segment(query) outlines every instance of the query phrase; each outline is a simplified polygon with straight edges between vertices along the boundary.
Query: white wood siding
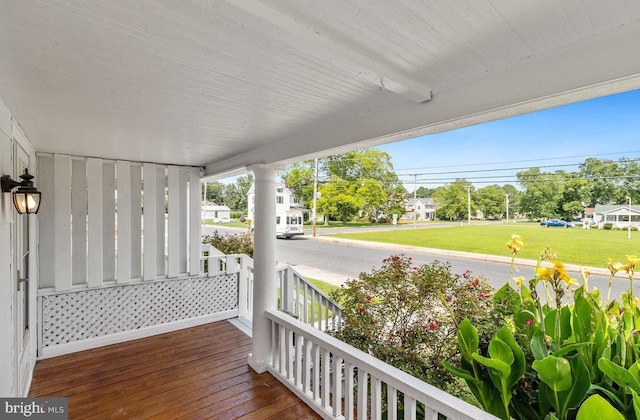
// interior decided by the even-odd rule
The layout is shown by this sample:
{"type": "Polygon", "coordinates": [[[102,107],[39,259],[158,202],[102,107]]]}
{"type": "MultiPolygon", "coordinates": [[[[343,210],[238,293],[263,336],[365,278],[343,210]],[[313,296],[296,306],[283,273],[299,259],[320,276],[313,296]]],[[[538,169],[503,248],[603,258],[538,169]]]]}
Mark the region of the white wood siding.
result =
{"type": "Polygon", "coordinates": [[[180,277],[187,274],[196,275],[200,273],[199,171],[195,168],[120,161],[52,154],[39,154],[39,185],[43,194],[43,204],[39,213],[40,227],[40,256],[42,274],[39,289],[63,291],[86,287],[90,288],[138,281],[180,277]],[[165,225],[165,205],[168,206],[168,231],[165,225]]]}

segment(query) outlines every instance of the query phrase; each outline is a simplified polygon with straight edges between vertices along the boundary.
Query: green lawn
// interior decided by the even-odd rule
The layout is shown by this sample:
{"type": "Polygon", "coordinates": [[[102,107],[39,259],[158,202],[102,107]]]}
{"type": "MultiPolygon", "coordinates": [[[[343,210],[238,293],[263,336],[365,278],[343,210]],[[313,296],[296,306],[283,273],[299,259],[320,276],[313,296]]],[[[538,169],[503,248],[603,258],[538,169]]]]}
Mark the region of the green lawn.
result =
{"type": "MultiPolygon", "coordinates": [[[[329,221],[329,225],[325,225],[324,222],[319,222],[315,225],[318,229],[329,228],[352,227],[359,227],[382,226],[391,226],[391,223],[383,223],[361,222],[348,222],[345,224],[339,221],[329,221]]],[[[306,229],[311,229],[312,223],[308,221],[303,224],[306,229]]],[[[404,225],[413,224],[413,222],[401,221],[403,222],[398,222],[398,225],[404,225]]],[[[418,226],[430,223],[430,222],[421,221],[417,222],[418,226]]]]}
{"type": "Polygon", "coordinates": [[[626,263],[626,255],[640,255],[640,232],[632,232],[632,240],[627,240],[627,231],[608,231],[595,229],[585,230],[578,228],[544,228],[535,223],[516,223],[507,225],[495,225],[461,226],[438,228],[389,231],[330,235],[336,237],[369,241],[464,251],[494,255],[509,256],[509,252],[505,245],[513,233],[520,235],[524,238],[524,246],[518,257],[536,260],[540,253],[546,246],[551,246],[561,261],[585,266],[606,267],[608,257],[626,263]]]}
{"type": "Polygon", "coordinates": [[[249,228],[249,224],[245,222],[241,222],[237,220],[234,219],[234,221],[230,223],[215,223],[214,224],[213,219],[205,219],[203,224],[209,225],[238,228],[244,228],[248,229],[249,228]]]}

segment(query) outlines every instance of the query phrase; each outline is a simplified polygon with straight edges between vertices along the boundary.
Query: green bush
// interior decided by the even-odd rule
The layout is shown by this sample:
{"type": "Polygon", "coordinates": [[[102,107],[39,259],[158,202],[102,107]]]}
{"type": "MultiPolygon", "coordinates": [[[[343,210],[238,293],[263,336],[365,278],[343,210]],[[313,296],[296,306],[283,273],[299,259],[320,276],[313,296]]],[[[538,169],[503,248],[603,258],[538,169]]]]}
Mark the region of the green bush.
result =
{"type": "Polygon", "coordinates": [[[449,264],[439,262],[418,266],[413,264],[411,258],[403,256],[392,256],[383,261],[382,267],[360,275],[358,279],[349,281],[340,288],[331,293],[331,297],[342,305],[344,324],[341,328],[330,332],[336,337],[394,366],[459,397],[471,399],[463,383],[442,367],[444,362],[459,363],[460,354],[457,348],[456,333],[459,323],[466,318],[471,320],[478,328],[483,342],[487,343],[502,323],[503,316],[494,306],[492,289],[485,278],[473,275],[468,271],[460,275],[452,275],[449,264]]]}
{"type": "MultiPolygon", "coordinates": [[[[471,391],[485,410],[503,419],[568,419],[615,418],[640,419],[640,308],[633,292],[633,280],[637,257],[628,255],[628,265],[609,260],[610,280],[606,301],[601,298],[599,290],[588,288],[588,273],[583,270],[584,284],[576,288],[577,280],[568,275],[563,265],[550,250],[546,249],[541,256],[533,279],[515,278],[517,293],[508,284],[495,294],[509,302],[512,314],[490,342],[487,348],[482,348],[480,336],[483,326],[476,328],[473,321],[463,320],[458,330],[458,346],[462,356],[459,365],[444,364],[451,373],[465,380],[471,391]],[[621,302],[609,300],[613,277],[620,271],[627,272],[631,288],[621,296],[621,302]],[[540,294],[546,295],[546,303],[540,298],[540,294]]],[[[522,245],[522,239],[515,235],[507,245],[515,256],[522,245]]]]}
{"type": "Polygon", "coordinates": [[[603,224],[602,227],[603,230],[612,230],[613,228],[613,223],[609,222],[607,222],[603,224]]]}
{"type": "Polygon", "coordinates": [[[222,234],[216,231],[211,235],[207,235],[203,237],[203,243],[212,245],[214,247],[225,254],[245,254],[253,258],[253,253],[254,249],[252,236],[248,231],[241,234],[227,234],[229,235],[222,234]]]}

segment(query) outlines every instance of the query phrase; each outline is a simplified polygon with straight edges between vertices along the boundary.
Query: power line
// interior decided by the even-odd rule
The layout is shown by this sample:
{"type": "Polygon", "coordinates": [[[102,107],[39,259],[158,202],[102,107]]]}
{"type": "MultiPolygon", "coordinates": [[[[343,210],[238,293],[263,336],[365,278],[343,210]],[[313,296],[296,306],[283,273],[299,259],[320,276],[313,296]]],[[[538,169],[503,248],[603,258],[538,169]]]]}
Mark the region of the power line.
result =
{"type": "Polygon", "coordinates": [[[494,162],[474,163],[458,164],[454,165],[432,166],[428,168],[423,167],[396,169],[396,171],[412,171],[424,169],[443,169],[461,167],[480,166],[506,164],[530,162],[544,161],[581,158],[585,158],[625,154],[640,153],[640,151],[627,151],[623,152],[613,152],[596,154],[555,157],[533,159],[502,161],[494,162]]]}

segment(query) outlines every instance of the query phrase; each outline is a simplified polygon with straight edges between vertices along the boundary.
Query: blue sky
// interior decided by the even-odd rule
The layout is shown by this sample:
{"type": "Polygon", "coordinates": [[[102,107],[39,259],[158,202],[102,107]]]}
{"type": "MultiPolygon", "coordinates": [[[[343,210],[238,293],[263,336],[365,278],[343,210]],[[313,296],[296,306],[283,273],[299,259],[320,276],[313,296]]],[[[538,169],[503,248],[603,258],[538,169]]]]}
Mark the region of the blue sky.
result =
{"type": "Polygon", "coordinates": [[[424,186],[433,187],[449,182],[458,177],[466,178],[478,188],[495,183],[501,185],[508,183],[516,184],[513,175],[520,170],[448,174],[441,173],[463,170],[485,170],[503,168],[519,168],[537,166],[542,170],[551,172],[557,169],[572,171],[587,157],[616,160],[622,157],[640,158],[640,90],[636,90],[492,122],[389,144],[377,147],[390,154],[396,171],[409,191],[413,191],[413,177],[406,174],[430,174],[417,176],[425,181],[424,186]],[[491,176],[510,176],[506,178],[486,179],[491,176]],[[551,165],[571,165],[575,166],[541,167],[551,165]],[[476,181],[471,177],[484,177],[476,181]]]}

